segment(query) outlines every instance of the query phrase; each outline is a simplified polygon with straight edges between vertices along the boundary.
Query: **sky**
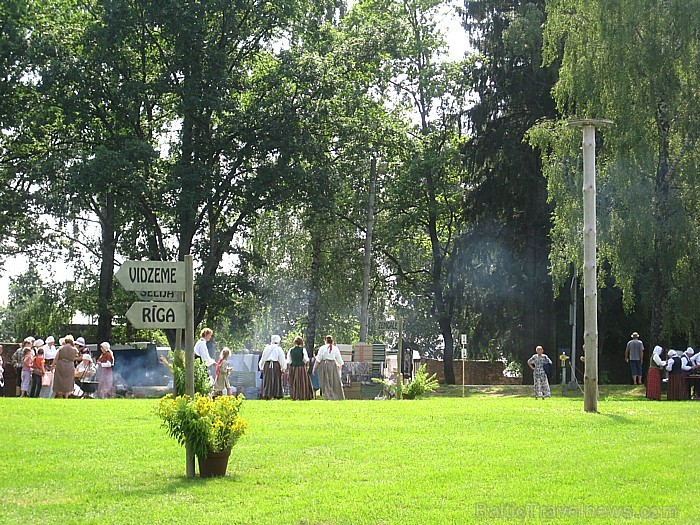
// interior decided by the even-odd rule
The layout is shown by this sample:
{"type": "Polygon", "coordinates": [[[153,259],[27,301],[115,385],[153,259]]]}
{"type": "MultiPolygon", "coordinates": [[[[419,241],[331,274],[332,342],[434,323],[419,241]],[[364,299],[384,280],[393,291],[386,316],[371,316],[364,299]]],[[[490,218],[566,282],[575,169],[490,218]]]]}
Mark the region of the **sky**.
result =
{"type": "MultiPolygon", "coordinates": [[[[455,12],[451,9],[445,11],[442,21],[449,46],[448,60],[456,60],[461,58],[468,49],[467,37],[455,12]]],[[[25,257],[14,257],[5,261],[0,270],[0,306],[7,306],[10,278],[20,275],[28,269],[28,263],[25,257]]],[[[62,262],[51,263],[50,268],[40,269],[43,278],[48,279],[51,273],[56,281],[61,282],[73,279],[73,269],[67,264],[62,262]]]]}

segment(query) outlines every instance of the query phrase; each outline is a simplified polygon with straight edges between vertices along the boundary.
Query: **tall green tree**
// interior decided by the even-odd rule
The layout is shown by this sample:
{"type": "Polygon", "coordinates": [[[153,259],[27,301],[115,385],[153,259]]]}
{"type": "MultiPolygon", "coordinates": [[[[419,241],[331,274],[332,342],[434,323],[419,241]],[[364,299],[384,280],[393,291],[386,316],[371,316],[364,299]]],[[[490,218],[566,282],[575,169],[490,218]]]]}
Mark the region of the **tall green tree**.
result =
{"type": "Polygon", "coordinates": [[[548,270],[550,243],[549,239],[551,207],[547,202],[547,187],[539,156],[524,139],[528,130],[540,120],[557,116],[551,91],[557,78],[557,62],[542,67],[543,24],[546,20],[544,0],[477,0],[464,2],[464,20],[474,52],[467,70],[471,78],[475,99],[468,111],[470,136],[465,145],[464,152],[473,193],[464,208],[468,225],[458,243],[459,259],[471,272],[458,277],[456,283],[468,299],[463,302],[464,327],[474,348],[496,347],[524,363],[538,343],[553,351],[555,330],[552,283],[548,270]]]}
{"type": "Polygon", "coordinates": [[[8,302],[8,306],[4,310],[1,324],[2,336],[7,340],[21,341],[28,336],[33,336],[37,338],[44,338],[50,335],[56,336],[64,333],[75,312],[70,286],[66,284],[47,282],[40,275],[36,264],[32,263],[25,272],[10,280],[8,302]]]}
{"type": "MultiPolygon", "coordinates": [[[[598,164],[599,206],[607,212],[599,215],[599,268],[609,267],[615,286],[620,287],[628,312],[636,308],[646,312],[648,320],[648,338],[653,344],[679,332],[693,335],[698,311],[685,309],[688,303],[680,298],[694,294],[694,287],[686,288],[689,274],[697,272],[696,259],[687,255],[695,251],[697,161],[700,97],[698,92],[700,65],[699,38],[700,12],[693,2],[654,0],[641,4],[634,2],[556,0],[547,2],[545,57],[549,62],[561,60],[560,76],[554,94],[562,118],[609,118],[615,121],[614,126],[604,132],[604,141],[599,146],[598,164]]],[[[579,251],[576,245],[575,224],[580,218],[580,206],[572,206],[571,185],[566,180],[577,166],[568,161],[578,149],[570,135],[561,132],[546,157],[551,197],[556,205],[552,267],[557,277],[579,251]]]]}
{"type": "Polygon", "coordinates": [[[439,57],[446,45],[437,23],[442,3],[431,0],[392,3],[392,15],[401,22],[401,43],[394,65],[394,85],[402,108],[414,115],[415,124],[407,127],[403,155],[385,190],[391,196],[384,200],[384,226],[378,226],[386,243],[387,259],[401,280],[403,295],[424,297],[430,300],[432,316],[442,338],[446,382],[454,383],[453,358],[453,321],[456,296],[450,284],[450,273],[456,240],[463,226],[461,208],[470,191],[464,183],[463,165],[459,153],[464,141],[464,120],[467,87],[460,63],[440,61],[439,57]]]}
{"type": "MultiPolygon", "coordinates": [[[[294,108],[278,98],[277,79],[267,73],[276,67],[277,57],[272,45],[295,21],[305,3],[275,1],[267,2],[242,1],[234,5],[220,0],[208,0],[203,2],[148,2],[148,30],[155,37],[160,63],[168,70],[175,125],[165,183],[160,194],[174,210],[174,215],[153,216],[150,230],[176,236],[177,258],[192,254],[199,261],[195,310],[196,324],[205,318],[215,290],[237,293],[236,287],[225,288],[233,282],[218,273],[226,256],[243,257],[241,240],[260,212],[273,206],[295,190],[295,153],[288,140],[298,133],[294,108]]],[[[165,258],[163,243],[149,242],[150,258],[165,258]]],[[[229,270],[235,272],[244,269],[243,265],[229,270]]],[[[154,209],[156,202],[150,202],[147,208],[154,209]]]]}
{"type": "Polygon", "coordinates": [[[35,167],[40,161],[43,145],[33,131],[33,109],[37,104],[37,97],[33,80],[30,49],[29,45],[35,6],[23,0],[7,0],[0,3],[0,255],[11,255],[22,253],[41,237],[32,198],[35,192],[35,167]]]}
{"type": "Polygon", "coordinates": [[[39,89],[45,105],[54,109],[48,134],[52,141],[50,155],[55,161],[45,169],[42,179],[44,208],[54,216],[60,230],[72,223],[77,225],[83,250],[73,250],[71,259],[75,264],[90,267],[96,262],[99,269],[95,279],[96,310],[99,340],[110,340],[113,314],[113,275],[121,235],[136,223],[157,156],[156,147],[167,115],[162,97],[165,85],[163,69],[158,70],[152,38],[143,30],[143,5],[97,0],[75,3],[56,0],[44,3],[35,27],[36,36],[32,41],[39,89]],[[90,237],[90,230],[97,230],[95,240],[90,237]]]}
{"type": "MultiPolygon", "coordinates": [[[[353,342],[357,340],[362,238],[364,234],[370,160],[371,154],[384,155],[393,140],[392,122],[383,105],[387,82],[385,68],[389,51],[380,27],[372,23],[376,12],[365,2],[357,4],[345,15],[341,5],[333,12],[326,10],[315,19],[316,23],[297,29],[291,48],[281,54],[278,70],[272,72],[280,86],[280,96],[296,108],[295,114],[299,121],[298,134],[289,138],[298,152],[302,183],[297,200],[281,204],[281,209],[274,214],[284,222],[271,229],[262,228],[255,233],[273,242],[276,259],[291,260],[302,267],[281,272],[266,270],[267,276],[283,290],[288,288],[278,280],[282,275],[296,279],[297,293],[303,291],[303,299],[297,304],[304,306],[305,312],[297,316],[297,329],[302,326],[309,350],[313,350],[319,334],[332,330],[337,341],[353,342]],[[286,249],[275,242],[274,230],[290,232],[299,243],[297,250],[286,249]]],[[[268,298],[279,297],[274,285],[268,298]]],[[[278,320],[287,318],[278,311],[278,320]]]]}

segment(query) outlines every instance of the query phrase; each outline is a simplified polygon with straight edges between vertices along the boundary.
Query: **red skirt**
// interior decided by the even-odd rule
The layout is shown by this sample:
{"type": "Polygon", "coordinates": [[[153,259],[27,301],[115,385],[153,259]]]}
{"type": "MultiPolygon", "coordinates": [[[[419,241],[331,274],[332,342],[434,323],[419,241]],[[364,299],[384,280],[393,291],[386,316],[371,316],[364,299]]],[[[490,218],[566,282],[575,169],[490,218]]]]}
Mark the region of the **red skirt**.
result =
{"type": "Polygon", "coordinates": [[[290,397],[293,400],[310,400],[314,399],[314,394],[306,366],[289,366],[289,373],[290,397]]]}
{"type": "Polygon", "coordinates": [[[667,393],[667,400],[689,400],[689,389],[686,383],[685,377],[686,373],[678,373],[676,374],[669,374],[668,388],[667,393]]]}
{"type": "Polygon", "coordinates": [[[648,374],[646,384],[646,398],[656,400],[661,400],[661,378],[660,369],[651,367],[648,370],[648,374]]]}

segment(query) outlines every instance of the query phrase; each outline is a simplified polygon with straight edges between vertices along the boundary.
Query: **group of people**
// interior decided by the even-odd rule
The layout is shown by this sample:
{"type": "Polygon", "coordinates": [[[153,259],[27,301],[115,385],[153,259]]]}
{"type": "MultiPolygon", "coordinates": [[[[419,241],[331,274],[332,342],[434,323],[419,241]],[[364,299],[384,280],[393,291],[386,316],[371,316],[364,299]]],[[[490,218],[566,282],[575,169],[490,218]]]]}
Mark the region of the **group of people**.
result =
{"type": "Polygon", "coordinates": [[[83,397],[84,393],[80,384],[97,381],[97,397],[112,397],[112,369],[114,365],[114,355],[108,342],[103,342],[100,346],[100,354],[95,361],[83,337],[73,338],[72,334],[59,339],[57,346],[53,336],[48,336],[45,341],[30,336],[24,339],[12,356],[10,365],[3,356],[3,349],[0,345],[0,383],[4,389],[4,377],[9,365],[15,368],[19,382],[20,397],[40,397],[43,387],[49,387],[49,397],[83,397]]]}
{"type": "Polygon", "coordinates": [[[288,377],[290,397],[293,400],[310,400],[315,398],[318,391],[325,400],[345,400],[341,379],[341,372],[344,363],[338,346],[334,344],[333,338],[329,334],[325,338],[325,345],[321,346],[313,357],[309,357],[307,351],[303,346],[303,339],[299,337],[295,338],[293,347],[285,354],[281,346],[281,339],[279,335],[272,335],[270,344],[266,346],[259,361],[259,369],[262,374],[263,381],[261,395],[261,399],[280,399],[284,397],[282,381],[283,374],[287,373],[288,377]]]}
{"type": "MultiPolygon", "coordinates": [[[[325,343],[310,357],[306,349],[302,337],[294,338],[294,346],[285,353],[281,345],[281,336],[272,334],[270,343],[264,348],[258,364],[262,379],[261,400],[282,399],[284,395],[284,378],[289,386],[289,395],[292,400],[312,400],[319,394],[326,400],[341,400],[345,398],[341,380],[341,373],[344,362],[340,350],[330,335],[326,336],[325,343]]],[[[213,331],[209,328],[203,328],[194,349],[195,358],[201,360],[209,368],[213,369],[212,395],[227,395],[230,390],[229,375],[232,369],[228,362],[231,352],[227,347],[222,350],[218,362],[211,358],[207,344],[212,339],[213,331]]]]}
{"type": "Polygon", "coordinates": [[[668,378],[667,393],[667,400],[679,400],[700,399],[700,377],[692,377],[700,374],[700,354],[696,354],[693,348],[689,347],[683,352],[670,349],[666,353],[662,347],[657,345],[654,349],[650,361],[646,389],[646,397],[650,399],[661,400],[662,391],[661,387],[663,374],[667,374],[668,378]],[[691,389],[695,389],[692,396],[691,389]]]}
{"type": "MultiPolygon", "coordinates": [[[[661,400],[662,392],[662,381],[666,375],[668,379],[667,390],[667,400],[679,400],[700,399],[700,353],[696,354],[693,348],[689,347],[684,351],[670,349],[666,352],[661,345],[656,345],[653,350],[650,358],[646,384],[646,398],[656,400],[661,400]]],[[[642,385],[642,365],[645,348],[637,332],[633,332],[625,350],[625,359],[630,365],[633,384],[642,385]]]]}

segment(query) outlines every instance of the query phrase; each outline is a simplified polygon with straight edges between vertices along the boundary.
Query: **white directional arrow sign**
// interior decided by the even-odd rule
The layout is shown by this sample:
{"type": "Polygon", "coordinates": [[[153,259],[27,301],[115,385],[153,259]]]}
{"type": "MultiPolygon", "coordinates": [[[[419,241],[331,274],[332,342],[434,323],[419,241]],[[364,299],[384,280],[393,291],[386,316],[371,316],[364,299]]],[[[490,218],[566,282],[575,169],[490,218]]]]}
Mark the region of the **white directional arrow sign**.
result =
{"type": "Polygon", "coordinates": [[[126,313],[126,317],[135,328],[140,329],[173,329],[186,328],[186,314],[185,303],[181,302],[134,302],[126,313]]]}
{"type": "Polygon", "coordinates": [[[157,261],[129,261],[123,263],[115,275],[126,291],[175,291],[184,292],[186,287],[185,276],[185,262],[157,261]]]}

